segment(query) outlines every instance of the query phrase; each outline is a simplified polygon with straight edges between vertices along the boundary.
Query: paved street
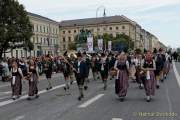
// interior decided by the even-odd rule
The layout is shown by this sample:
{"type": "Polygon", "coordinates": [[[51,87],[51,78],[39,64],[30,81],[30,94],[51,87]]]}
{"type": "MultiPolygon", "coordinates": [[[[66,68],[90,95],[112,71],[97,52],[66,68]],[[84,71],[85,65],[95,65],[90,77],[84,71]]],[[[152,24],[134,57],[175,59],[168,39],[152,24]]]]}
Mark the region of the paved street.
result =
{"type": "Polygon", "coordinates": [[[145,101],[145,94],[144,90],[140,90],[137,84],[130,82],[130,86],[128,90],[128,94],[126,100],[122,103],[116,96],[114,90],[114,80],[108,82],[108,87],[106,91],[103,90],[103,86],[102,81],[92,81],[92,78],[90,77],[91,81],[89,84],[89,89],[85,93],[85,98],[81,101],[77,101],[78,94],[78,90],[77,86],[75,82],[71,87],[70,91],[65,92],[63,88],[64,82],[62,74],[54,75],[53,80],[53,84],[54,88],[50,91],[46,91],[47,81],[42,78],[39,83],[40,98],[35,100],[29,101],[26,100],[27,94],[28,89],[27,82],[23,83],[23,96],[18,100],[14,101],[10,100],[11,94],[11,90],[9,84],[0,82],[0,120],[180,120],[180,78],[176,78],[180,73],[180,63],[174,63],[175,68],[171,70],[167,78],[164,83],[162,83],[159,90],[156,90],[156,94],[153,98],[153,100],[149,103],[145,101]],[[170,115],[166,115],[167,112],[170,115]],[[175,117],[169,117],[173,115],[175,117]]]}

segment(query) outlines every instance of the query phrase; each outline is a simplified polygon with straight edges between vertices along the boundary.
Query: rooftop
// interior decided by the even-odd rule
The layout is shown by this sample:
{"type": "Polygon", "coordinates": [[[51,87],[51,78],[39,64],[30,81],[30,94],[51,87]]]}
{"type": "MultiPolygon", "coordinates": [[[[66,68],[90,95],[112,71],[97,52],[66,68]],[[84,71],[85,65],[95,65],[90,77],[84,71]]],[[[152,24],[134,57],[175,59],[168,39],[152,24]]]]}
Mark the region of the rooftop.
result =
{"type": "Polygon", "coordinates": [[[34,17],[35,17],[46,20],[52,22],[58,23],[58,22],[43,16],[29,12],[28,11],[28,15],[34,17]]]}
{"type": "Polygon", "coordinates": [[[79,19],[73,20],[69,20],[61,21],[60,24],[61,27],[65,27],[78,26],[92,25],[97,24],[112,23],[127,22],[129,22],[135,25],[139,25],[137,23],[122,15],[120,16],[111,16],[105,17],[91,18],[79,19]]]}

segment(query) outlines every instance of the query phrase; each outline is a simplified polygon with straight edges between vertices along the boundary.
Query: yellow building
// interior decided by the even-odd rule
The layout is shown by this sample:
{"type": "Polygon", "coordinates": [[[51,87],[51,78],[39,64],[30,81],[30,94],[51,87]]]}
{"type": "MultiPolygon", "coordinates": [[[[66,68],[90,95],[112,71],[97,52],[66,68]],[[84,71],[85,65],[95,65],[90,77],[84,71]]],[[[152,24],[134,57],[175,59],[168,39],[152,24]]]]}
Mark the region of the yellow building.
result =
{"type": "Polygon", "coordinates": [[[75,36],[79,33],[81,29],[86,29],[90,30],[93,36],[102,35],[105,33],[111,34],[111,35],[115,37],[118,34],[125,34],[129,36],[135,44],[135,48],[138,48],[143,47],[142,40],[141,30],[141,26],[139,25],[135,22],[122,15],[123,16],[112,16],[108,17],[92,18],[82,19],[72,20],[68,20],[60,22],[60,43],[61,47],[60,50],[63,51],[68,50],[68,47],[69,43],[74,42],[75,36]]]}
{"type": "Polygon", "coordinates": [[[30,51],[26,51],[23,49],[16,49],[11,52],[12,53],[7,54],[8,57],[10,57],[12,56],[20,58],[20,57],[37,56],[49,54],[56,55],[59,53],[59,23],[55,21],[50,19],[36,14],[30,13],[28,13],[28,15],[30,19],[30,21],[33,26],[33,31],[34,35],[32,36],[31,40],[34,44],[34,50],[29,52],[30,51]]]}

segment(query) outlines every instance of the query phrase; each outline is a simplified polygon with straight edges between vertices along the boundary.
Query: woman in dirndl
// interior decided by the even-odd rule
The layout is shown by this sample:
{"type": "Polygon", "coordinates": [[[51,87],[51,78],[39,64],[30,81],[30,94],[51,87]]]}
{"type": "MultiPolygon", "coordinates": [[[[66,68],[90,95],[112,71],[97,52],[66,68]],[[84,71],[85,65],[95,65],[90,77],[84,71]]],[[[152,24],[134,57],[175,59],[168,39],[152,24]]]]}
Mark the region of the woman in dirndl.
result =
{"type": "Polygon", "coordinates": [[[12,64],[12,78],[11,82],[12,94],[12,99],[15,100],[19,98],[21,96],[22,92],[22,80],[23,76],[22,72],[20,68],[19,69],[16,61],[13,61],[12,64]]]}
{"type": "Polygon", "coordinates": [[[35,63],[33,60],[30,60],[29,63],[29,67],[28,72],[29,76],[28,81],[29,79],[29,91],[27,100],[32,100],[34,98],[38,98],[39,97],[38,92],[38,82],[39,76],[36,64],[35,63]]]}
{"type": "Polygon", "coordinates": [[[123,51],[118,57],[116,62],[115,63],[114,69],[118,70],[117,71],[117,77],[115,83],[115,91],[116,93],[119,97],[121,101],[122,102],[123,102],[125,97],[127,94],[127,90],[129,86],[128,80],[129,76],[128,78],[129,70],[129,62],[128,62],[126,54],[123,51]]]}
{"type": "Polygon", "coordinates": [[[153,57],[153,56],[151,52],[149,51],[148,51],[145,56],[144,60],[142,62],[142,67],[141,67],[144,72],[144,77],[143,81],[145,89],[146,94],[146,98],[147,102],[150,102],[151,98],[151,96],[154,96],[155,94],[155,85],[156,87],[155,76],[154,72],[156,68],[155,60],[154,62],[153,57]]]}

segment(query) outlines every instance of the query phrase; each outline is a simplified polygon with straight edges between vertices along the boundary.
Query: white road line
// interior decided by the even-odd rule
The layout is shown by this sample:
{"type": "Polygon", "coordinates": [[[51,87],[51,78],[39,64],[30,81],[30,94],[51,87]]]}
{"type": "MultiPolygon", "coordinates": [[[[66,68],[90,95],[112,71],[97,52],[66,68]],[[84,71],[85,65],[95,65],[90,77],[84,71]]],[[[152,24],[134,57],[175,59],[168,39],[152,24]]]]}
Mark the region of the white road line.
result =
{"type": "Polygon", "coordinates": [[[1,85],[0,88],[10,86],[10,84],[4,84],[6,85],[1,85]]]}
{"type": "Polygon", "coordinates": [[[21,120],[26,117],[24,116],[18,116],[15,118],[11,120],[21,120]]]}
{"type": "Polygon", "coordinates": [[[88,106],[97,100],[104,96],[104,94],[100,94],[87,101],[79,106],[77,107],[80,108],[84,108],[88,106]]]}
{"type": "Polygon", "coordinates": [[[180,76],[178,72],[174,61],[173,64],[173,68],[175,75],[176,78],[179,85],[180,88],[180,76]]]}
{"type": "MultiPolygon", "coordinates": [[[[28,96],[29,95],[25,95],[23,96],[18,99],[14,101],[15,100],[9,100],[1,102],[0,103],[0,107],[13,103],[27,98],[28,96]]],[[[53,89],[46,91],[48,90],[45,90],[39,91],[39,94],[42,94],[56,89],[61,88],[65,86],[65,84],[61,84],[63,85],[60,85],[53,87],[53,89]]],[[[75,82],[74,81],[74,83],[75,83],[75,82]]]]}
{"type": "Polygon", "coordinates": [[[122,120],[124,119],[118,118],[112,118],[112,120],[122,120]]]}

